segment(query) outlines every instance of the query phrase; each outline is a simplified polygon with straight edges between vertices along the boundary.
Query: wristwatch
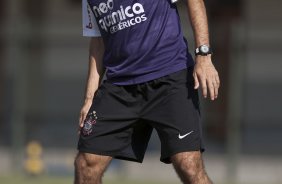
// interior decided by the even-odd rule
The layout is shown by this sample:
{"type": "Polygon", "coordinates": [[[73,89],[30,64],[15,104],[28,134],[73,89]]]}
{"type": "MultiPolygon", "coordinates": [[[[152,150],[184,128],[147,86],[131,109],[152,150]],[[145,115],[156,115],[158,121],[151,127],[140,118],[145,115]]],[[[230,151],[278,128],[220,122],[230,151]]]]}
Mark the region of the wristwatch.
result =
{"type": "Polygon", "coordinates": [[[201,46],[195,49],[195,54],[196,56],[200,55],[203,56],[207,56],[208,54],[212,54],[213,53],[210,47],[206,45],[201,45],[201,46]]]}

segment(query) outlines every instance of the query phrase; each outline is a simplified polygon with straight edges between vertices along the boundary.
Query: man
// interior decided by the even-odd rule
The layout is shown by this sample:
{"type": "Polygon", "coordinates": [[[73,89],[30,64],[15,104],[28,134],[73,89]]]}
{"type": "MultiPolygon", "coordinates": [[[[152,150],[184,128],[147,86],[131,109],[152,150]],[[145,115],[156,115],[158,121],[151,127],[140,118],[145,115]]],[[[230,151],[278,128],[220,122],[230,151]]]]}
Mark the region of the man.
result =
{"type": "Polygon", "coordinates": [[[186,184],[210,184],[211,182],[204,169],[201,153],[203,149],[197,88],[201,87],[203,96],[212,100],[218,98],[219,78],[211,60],[211,50],[209,46],[209,39],[208,26],[205,7],[203,0],[187,0],[187,5],[194,33],[196,48],[195,63],[188,51],[186,41],[181,30],[179,17],[176,6],[169,0],[83,0],[84,36],[91,36],[88,78],[84,104],[81,110],[79,123],[80,131],[80,137],[78,145],[79,152],[75,161],[75,184],[102,184],[102,175],[113,158],[142,162],[152,130],[155,127],[161,141],[161,161],[165,163],[172,163],[182,182],[186,184]],[[101,82],[105,69],[107,79],[101,82]]]}

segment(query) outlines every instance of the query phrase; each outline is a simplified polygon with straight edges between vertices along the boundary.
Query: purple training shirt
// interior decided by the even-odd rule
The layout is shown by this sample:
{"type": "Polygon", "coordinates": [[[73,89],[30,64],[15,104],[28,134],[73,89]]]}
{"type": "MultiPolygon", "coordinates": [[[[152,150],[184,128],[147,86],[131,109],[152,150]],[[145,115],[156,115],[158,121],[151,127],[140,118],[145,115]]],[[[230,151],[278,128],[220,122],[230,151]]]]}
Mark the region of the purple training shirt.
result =
{"type": "Polygon", "coordinates": [[[102,36],[105,44],[105,52],[103,60],[103,64],[107,69],[107,80],[118,85],[127,85],[141,83],[155,79],[186,68],[194,64],[193,60],[188,51],[187,43],[183,35],[180,24],[180,19],[177,10],[176,5],[169,0],[84,0],[83,5],[83,16],[84,36],[102,36]]]}

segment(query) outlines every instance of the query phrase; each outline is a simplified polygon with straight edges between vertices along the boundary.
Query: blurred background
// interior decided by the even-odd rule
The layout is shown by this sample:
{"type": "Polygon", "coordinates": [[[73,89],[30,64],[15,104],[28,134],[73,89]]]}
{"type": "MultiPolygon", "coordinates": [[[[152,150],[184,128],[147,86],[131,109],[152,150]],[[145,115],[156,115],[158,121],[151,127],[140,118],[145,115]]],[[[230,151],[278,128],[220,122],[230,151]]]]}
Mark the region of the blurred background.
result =
{"type": "MultiPolygon", "coordinates": [[[[87,74],[88,58],[88,46],[89,38],[82,38],[81,7],[81,0],[0,0],[0,166],[0,183],[6,184],[13,183],[71,183],[73,176],[73,160],[76,153],[78,115],[82,104],[87,74]]],[[[214,50],[214,62],[220,74],[221,80],[220,98],[214,102],[202,100],[203,122],[206,151],[204,155],[208,172],[215,183],[274,184],[282,184],[282,123],[282,35],[282,10],[282,1],[276,0],[210,0],[206,2],[209,17],[211,44],[214,50]]],[[[106,175],[106,183],[179,183],[178,179],[171,166],[159,163],[160,147],[158,138],[155,133],[152,137],[143,165],[127,162],[113,161],[106,175]]],[[[178,4],[184,31],[189,41],[189,48],[192,53],[194,49],[192,32],[189,23],[185,3],[181,0],[178,4]]]]}

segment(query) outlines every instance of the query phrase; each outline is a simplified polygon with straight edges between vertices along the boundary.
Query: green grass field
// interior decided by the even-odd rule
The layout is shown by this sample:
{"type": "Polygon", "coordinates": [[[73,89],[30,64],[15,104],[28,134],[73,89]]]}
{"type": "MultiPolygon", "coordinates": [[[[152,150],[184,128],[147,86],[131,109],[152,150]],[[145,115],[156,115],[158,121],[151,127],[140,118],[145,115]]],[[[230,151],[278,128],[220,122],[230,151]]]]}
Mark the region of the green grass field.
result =
{"type": "MultiPolygon", "coordinates": [[[[42,176],[38,177],[31,177],[20,175],[15,176],[9,175],[11,176],[0,176],[0,184],[73,184],[73,178],[72,176],[64,177],[63,176],[61,177],[42,176]]],[[[172,184],[171,182],[165,183],[163,182],[149,181],[145,179],[143,181],[120,179],[115,180],[105,179],[103,183],[104,184],[172,184]]],[[[228,182],[224,183],[227,184],[231,184],[228,182]]],[[[247,183],[250,184],[255,184],[253,183],[247,183]]]]}
{"type": "MultiPolygon", "coordinates": [[[[58,177],[42,176],[38,177],[18,176],[0,176],[0,184],[72,184],[73,182],[73,178],[71,177],[58,177]]],[[[118,181],[106,179],[104,182],[104,184],[165,184],[151,181],[136,181],[130,180],[132,181],[126,180],[124,180],[118,181]]]]}

